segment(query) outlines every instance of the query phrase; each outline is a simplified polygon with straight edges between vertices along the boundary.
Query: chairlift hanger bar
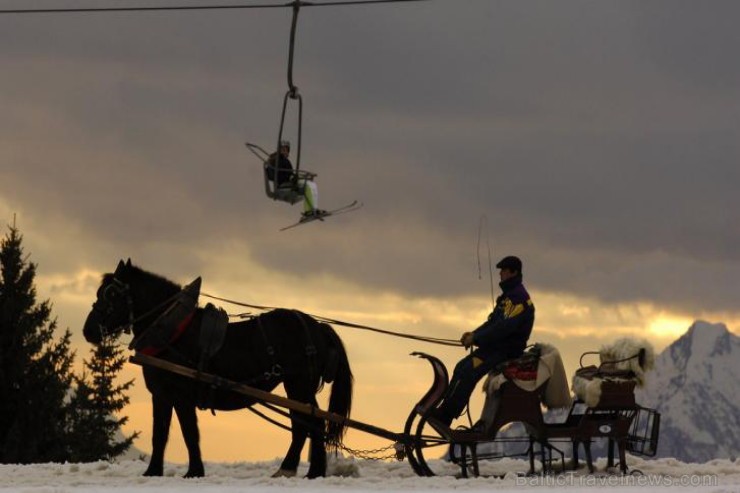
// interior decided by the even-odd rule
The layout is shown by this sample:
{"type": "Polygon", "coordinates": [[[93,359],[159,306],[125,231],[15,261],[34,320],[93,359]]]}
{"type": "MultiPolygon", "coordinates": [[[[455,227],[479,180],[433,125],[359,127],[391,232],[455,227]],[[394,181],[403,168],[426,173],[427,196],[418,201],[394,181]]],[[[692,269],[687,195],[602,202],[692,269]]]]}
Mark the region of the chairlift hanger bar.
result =
{"type": "Polygon", "coordinates": [[[315,2],[300,0],[296,0],[292,2],[277,4],[249,4],[215,5],[173,6],[147,7],[121,7],[99,8],[64,8],[42,9],[0,9],[0,14],[23,14],[46,13],[81,13],[104,12],[127,12],[150,11],[216,10],[239,9],[293,8],[302,7],[344,6],[357,5],[363,5],[387,3],[403,3],[429,1],[430,0],[339,0],[323,2],[315,2]]]}

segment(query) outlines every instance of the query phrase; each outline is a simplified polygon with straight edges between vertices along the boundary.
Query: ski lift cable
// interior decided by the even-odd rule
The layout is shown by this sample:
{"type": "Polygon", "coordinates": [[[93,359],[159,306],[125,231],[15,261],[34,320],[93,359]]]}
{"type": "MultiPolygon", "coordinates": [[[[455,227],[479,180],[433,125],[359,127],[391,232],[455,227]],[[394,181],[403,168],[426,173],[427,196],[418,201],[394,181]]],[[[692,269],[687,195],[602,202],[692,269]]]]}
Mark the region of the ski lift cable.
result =
{"type": "Polygon", "coordinates": [[[300,0],[296,0],[292,2],[275,4],[233,4],[211,5],[190,5],[158,6],[106,7],[85,7],[25,9],[0,9],[0,14],[46,14],[69,13],[92,13],[113,12],[111,13],[154,11],[189,11],[210,10],[288,8],[296,8],[296,6],[311,7],[320,7],[366,5],[389,3],[404,3],[428,1],[431,0],[342,0],[323,2],[312,2],[300,0]]]}
{"type": "MultiPolygon", "coordinates": [[[[302,131],[303,101],[301,96],[297,91],[296,87],[294,93],[292,88],[287,91],[284,98],[276,149],[280,151],[280,144],[283,139],[284,126],[287,108],[289,99],[294,99],[298,101],[298,115],[297,138],[297,147],[295,167],[296,173],[300,168],[301,157],[302,131]]],[[[277,174],[277,160],[275,158],[275,169],[277,174]]]]}
{"type": "MultiPolygon", "coordinates": [[[[298,91],[298,87],[294,84],[293,75],[295,44],[298,17],[302,1],[296,1],[292,3],[293,11],[289,42],[289,51],[287,73],[288,90],[284,98],[276,149],[279,151],[283,135],[287,107],[289,99],[298,100],[297,150],[295,167],[296,171],[300,170],[302,142],[302,128],[303,100],[298,91]]],[[[276,167],[275,171],[277,174],[277,158],[275,163],[276,167]]]]}
{"type": "Polygon", "coordinates": [[[293,5],[293,12],[290,35],[289,48],[288,73],[288,86],[292,97],[297,93],[298,89],[293,82],[293,63],[295,47],[295,42],[298,16],[301,5],[301,1],[296,1],[293,5]]]}

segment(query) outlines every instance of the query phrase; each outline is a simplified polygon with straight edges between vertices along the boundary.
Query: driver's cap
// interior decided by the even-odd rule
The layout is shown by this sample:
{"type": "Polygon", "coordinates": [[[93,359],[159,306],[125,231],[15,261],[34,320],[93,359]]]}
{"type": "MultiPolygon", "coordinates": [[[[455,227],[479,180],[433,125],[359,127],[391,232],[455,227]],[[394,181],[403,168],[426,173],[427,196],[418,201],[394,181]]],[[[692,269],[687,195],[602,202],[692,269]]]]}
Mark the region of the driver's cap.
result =
{"type": "Polygon", "coordinates": [[[496,268],[501,269],[507,269],[512,271],[516,271],[521,273],[522,269],[522,261],[518,257],[514,256],[507,256],[502,259],[496,264],[496,268]]]}

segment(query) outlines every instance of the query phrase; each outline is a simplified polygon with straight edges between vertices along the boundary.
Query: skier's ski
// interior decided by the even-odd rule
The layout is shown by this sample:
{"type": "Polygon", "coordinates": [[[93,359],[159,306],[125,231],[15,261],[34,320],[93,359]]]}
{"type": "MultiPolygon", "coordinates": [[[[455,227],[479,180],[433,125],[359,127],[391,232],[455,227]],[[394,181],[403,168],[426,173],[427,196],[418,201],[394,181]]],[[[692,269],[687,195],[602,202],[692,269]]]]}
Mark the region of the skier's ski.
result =
{"type": "Polygon", "coordinates": [[[332,216],[350,212],[360,209],[364,205],[360,202],[356,200],[351,203],[333,210],[319,212],[315,214],[304,216],[298,222],[280,229],[280,231],[284,231],[299,226],[318,220],[322,221],[326,218],[332,216]]]}

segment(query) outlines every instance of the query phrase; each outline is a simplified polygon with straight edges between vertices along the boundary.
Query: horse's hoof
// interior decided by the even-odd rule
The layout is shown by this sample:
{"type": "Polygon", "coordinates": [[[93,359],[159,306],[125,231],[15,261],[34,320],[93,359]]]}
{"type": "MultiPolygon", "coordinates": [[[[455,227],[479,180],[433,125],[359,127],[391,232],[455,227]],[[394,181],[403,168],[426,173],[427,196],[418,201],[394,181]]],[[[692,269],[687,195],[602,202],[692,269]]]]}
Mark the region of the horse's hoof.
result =
{"type": "Polygon", "coordinates": [[[197,468],[189,469],[183,477],[187,479],[188,478],[197,478],[204,477],[204,467],[199,467],[201,468],[197,468]]]}
{"type": "Polygon", "coordinates": [[[149,465],[144,472],[144,476],[149,476],[153,477],[164,476],[164,467],[156,464],[152,465],[153,464],[149,464],[149,465]]]}
{"type": "Polygon", "coordinates": [[[293,470],[280,469],[271,476],[274,478],[278,478],[282,477],[291,478],[296,476],[296,472],[297,471],[293,470]]]}

